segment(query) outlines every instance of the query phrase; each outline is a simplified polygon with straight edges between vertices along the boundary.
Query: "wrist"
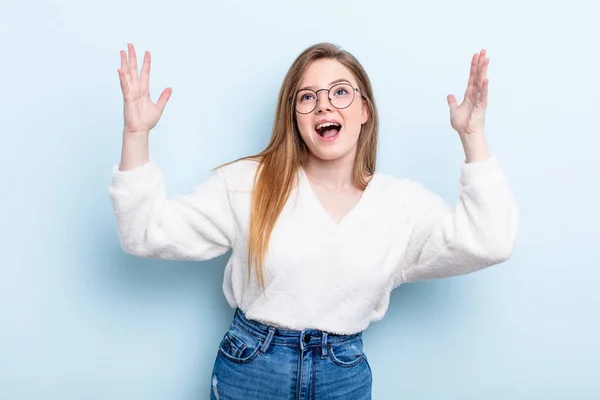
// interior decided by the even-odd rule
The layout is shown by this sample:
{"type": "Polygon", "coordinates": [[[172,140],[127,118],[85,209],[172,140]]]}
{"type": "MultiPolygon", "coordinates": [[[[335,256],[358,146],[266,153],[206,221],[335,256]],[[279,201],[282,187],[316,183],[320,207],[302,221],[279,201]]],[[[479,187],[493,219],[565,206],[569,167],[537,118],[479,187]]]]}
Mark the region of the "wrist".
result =
{"type": "Polygon", "coordinates": [[[149,132],[148,130],[132,131],[128,131],[124,129],[123,132],[123,139],[124,141],[135,142],[148,142],[149,132]]]}
{"type": "Polygon", "coordinates": [[[488,147],[487,142],[483,133],[479,134],[470,134],[465,136],[461,136],[461,139],[465,156],[465,162],[468,163],[479,162],[487,160],[491,157],[491,154],[488,147]]]}

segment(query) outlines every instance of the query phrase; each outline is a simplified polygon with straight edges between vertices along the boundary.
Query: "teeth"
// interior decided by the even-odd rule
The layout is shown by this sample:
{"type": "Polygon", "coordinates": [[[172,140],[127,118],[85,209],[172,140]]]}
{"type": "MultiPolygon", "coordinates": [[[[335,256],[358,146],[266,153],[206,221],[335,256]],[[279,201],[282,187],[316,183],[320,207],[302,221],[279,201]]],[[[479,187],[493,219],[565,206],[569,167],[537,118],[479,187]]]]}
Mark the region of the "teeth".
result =
{"type": "Polygon", "coordinates": [[[339,127],[340,125],[336,123],[324,123],[316,126],[317,131],[318,130],[326,127],[333,126],[339,127]]]}

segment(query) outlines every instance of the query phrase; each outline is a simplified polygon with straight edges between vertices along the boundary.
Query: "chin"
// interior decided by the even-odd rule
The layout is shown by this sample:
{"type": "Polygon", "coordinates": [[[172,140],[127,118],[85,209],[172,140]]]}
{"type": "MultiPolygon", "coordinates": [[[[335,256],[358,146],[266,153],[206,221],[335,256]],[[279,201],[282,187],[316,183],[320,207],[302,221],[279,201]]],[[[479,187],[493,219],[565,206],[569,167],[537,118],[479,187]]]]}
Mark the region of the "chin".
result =
{"type": "MultiPolygon", "coordinates": [[[[326,161],[333,161],[344,158],[353,157],[352,149],[341,150],[339,149],[319,149],[316,151],[313,149],[311,149],[311,154],[315,157],[321,160],[326,161]]],[[[355,153],[355,148],[354,151],[355,153]]]]}
{"type": "Polygon", "coordinates": [[[328,138],[323,138],[316,129],[304,129],[302,136],[306,144],[310,142],[309,149],[312,156],[324,161],[332,161],[344,158],[354,157],[356,153],[358,140],[359,135],[347,131],[342,127],[335,135],[328,138]]]}

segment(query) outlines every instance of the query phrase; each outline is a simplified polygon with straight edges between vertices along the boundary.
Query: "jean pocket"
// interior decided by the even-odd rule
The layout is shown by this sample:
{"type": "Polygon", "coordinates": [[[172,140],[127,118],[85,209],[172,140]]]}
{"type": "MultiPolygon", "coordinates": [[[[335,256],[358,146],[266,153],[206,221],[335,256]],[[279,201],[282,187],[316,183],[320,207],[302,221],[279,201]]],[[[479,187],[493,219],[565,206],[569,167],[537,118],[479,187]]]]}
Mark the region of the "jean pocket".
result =
{"type": "Polygon", "coordinates": [[[337,344],[328,345],[330,358],[334,364],[344,367],[353,367],[365,360],[362,343],[362,340],[358,339],[353,339],[337,344]]]}
{"type": "Polygon", "coordinates": [[[231,361],[241,364],[249,363],[251,361],[258,355],[262,342],[257,338],[247,333],[236,325],[232,324],[229,329],[225,334],[219,346],[219,352],[226,358],[231,361]]]}

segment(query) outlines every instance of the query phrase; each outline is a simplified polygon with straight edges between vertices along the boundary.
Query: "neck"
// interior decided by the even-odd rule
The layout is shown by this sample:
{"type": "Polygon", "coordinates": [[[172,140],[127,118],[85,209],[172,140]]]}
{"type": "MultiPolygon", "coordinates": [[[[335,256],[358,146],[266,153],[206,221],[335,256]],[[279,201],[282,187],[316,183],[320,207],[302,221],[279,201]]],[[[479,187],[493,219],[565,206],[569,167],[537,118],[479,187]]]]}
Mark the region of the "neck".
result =
{"type": "Polygon", "coordinates": [[[353,154],[352,157],[343,157],[333,160],[324,160],[310,154],[304,169],[310,180],[321,184],[332,189],[342,189],[354,186],[352,179],[352,171],[355,159],[353,154]]]}

